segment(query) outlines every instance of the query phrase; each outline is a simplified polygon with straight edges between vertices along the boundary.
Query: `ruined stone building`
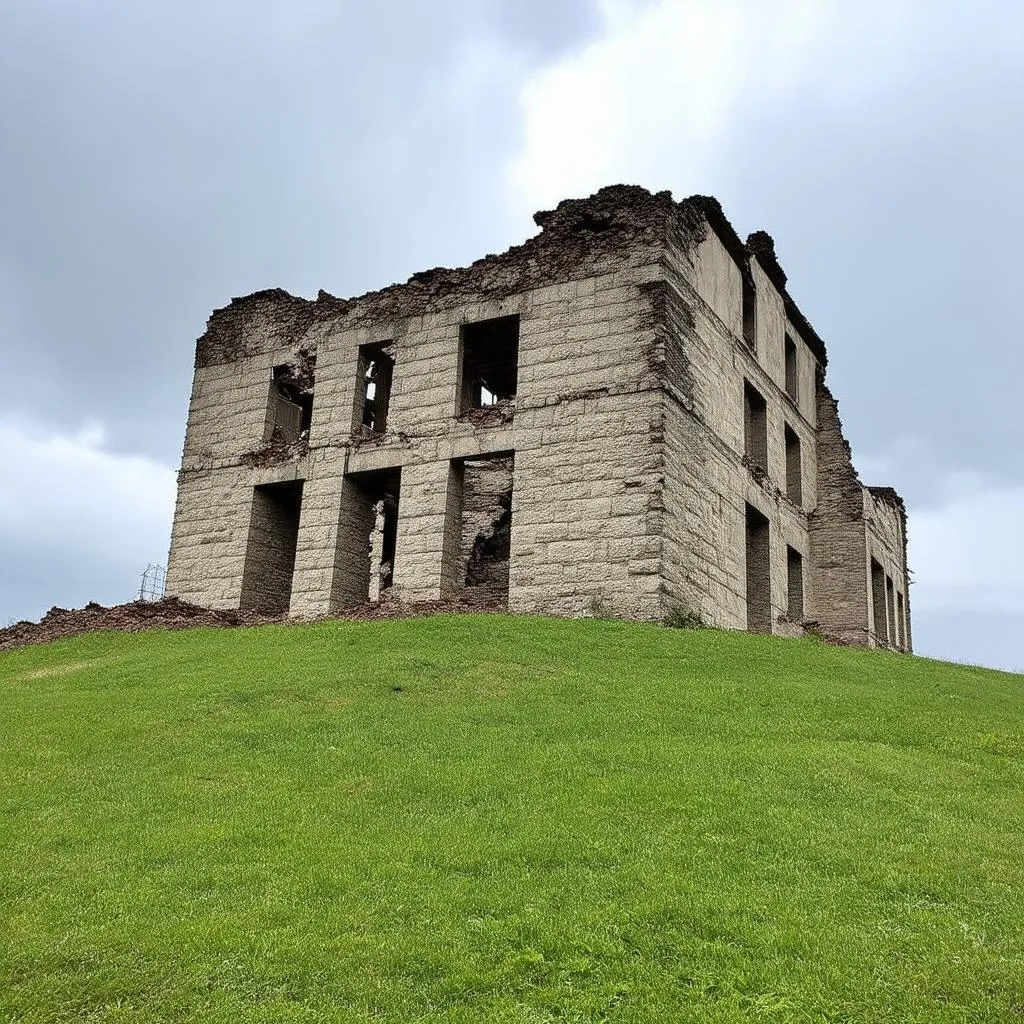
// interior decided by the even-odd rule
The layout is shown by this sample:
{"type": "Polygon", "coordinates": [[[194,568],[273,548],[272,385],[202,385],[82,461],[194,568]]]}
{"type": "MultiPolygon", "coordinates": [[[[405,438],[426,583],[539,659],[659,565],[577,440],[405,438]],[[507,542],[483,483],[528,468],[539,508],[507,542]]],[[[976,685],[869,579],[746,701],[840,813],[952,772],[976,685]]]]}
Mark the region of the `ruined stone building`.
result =
{"type": "Polygon", "coordinates": [[[714,198],[694,196],[675,203],[669,194],[618,185],[535,216],[541,231],[523,244],[460,269],[435,269],[359,298],[298,299],[279,289],[255,293],[213,313],[199,341],[168,568],[168,593],[213,608],[245,608],[312,617],[370,601],[458,599],[512,610],[569,616],[610,615],[646,620],[696,617],[722,627],[791,634],[813,627],[848,642],[911,649],[905,509],[895,490],[861,485],[826,381],[826,347],[791,297],[770,236],[760,231],[741,241],[714,198]]]}

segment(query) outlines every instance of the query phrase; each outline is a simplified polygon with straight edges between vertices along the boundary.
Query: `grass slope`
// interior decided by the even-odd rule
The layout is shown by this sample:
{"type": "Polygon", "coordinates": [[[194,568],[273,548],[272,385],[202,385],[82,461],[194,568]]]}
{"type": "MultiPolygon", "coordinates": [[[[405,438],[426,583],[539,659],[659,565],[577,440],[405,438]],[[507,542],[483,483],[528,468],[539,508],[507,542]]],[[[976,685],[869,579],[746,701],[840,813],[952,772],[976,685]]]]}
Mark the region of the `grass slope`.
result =
{"type": "Polygon", "coordinates": [[[85,637],[0,655],[0,1021],[560,1021],[1019,1021],[1024,1013],[1024,803],[1021,798],[1023,677],[915,659],[716,631],[679,631],[614,622],[471,616],[374,623],[85,637]]]}

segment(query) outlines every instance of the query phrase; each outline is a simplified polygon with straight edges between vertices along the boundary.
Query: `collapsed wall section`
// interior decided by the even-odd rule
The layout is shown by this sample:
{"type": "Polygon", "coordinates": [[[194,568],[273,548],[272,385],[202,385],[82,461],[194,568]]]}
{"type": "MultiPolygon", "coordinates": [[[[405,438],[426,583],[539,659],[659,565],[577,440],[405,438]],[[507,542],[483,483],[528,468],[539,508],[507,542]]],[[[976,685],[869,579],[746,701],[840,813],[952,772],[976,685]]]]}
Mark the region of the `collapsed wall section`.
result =
{"type": "Polygon", "coordinates": [[[316,309],[313,303],[291,295],[282,289],[270,289],[231,301],[230,305],[214,312],[208,321],[207,329],[197,342],[195,364],[197,368],[236,362],[267,351],[285,347],[306,333],[316,317],[316,309]]]}
{"type": "Polygon", "coordinates": [[[815,595],[814,616],[829,633],[846,642],[865,645],[868,641],[869,607],[868,572],[863,487],[853,466],[849,444],[843,435],[836,400],[821,377],[817,384],[818,418],[817,456],[818,480],[818,503],[809,520],[811,544],[811,568],[815,595]]]}
{"type": "Polygon", "coordinates": [[[458,579],[457,584],[463,598],[470,603],[485,606],[507,607],[509,592],[509,564],[511,544],[514,457],[510,454],[487,459],[470,459],[463,462],[458,579]]]}

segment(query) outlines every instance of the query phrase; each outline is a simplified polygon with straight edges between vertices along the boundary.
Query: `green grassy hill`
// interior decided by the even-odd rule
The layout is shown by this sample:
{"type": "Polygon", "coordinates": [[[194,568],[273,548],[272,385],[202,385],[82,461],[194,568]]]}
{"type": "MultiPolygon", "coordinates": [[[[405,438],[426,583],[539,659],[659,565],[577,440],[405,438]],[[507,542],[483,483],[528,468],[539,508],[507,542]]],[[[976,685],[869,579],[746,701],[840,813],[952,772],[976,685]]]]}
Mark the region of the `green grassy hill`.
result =
{"type": "Polygon", "coordinates": [[[451,615],[419,620],[130,635],[98,634],[0,655],[0,1021],[674,1022],[678,1021],[923,1022],[1020,1021],[1024,1012],[1024,677],[916,659],[717,631],[682,631],[613,622],[451,615]]]}

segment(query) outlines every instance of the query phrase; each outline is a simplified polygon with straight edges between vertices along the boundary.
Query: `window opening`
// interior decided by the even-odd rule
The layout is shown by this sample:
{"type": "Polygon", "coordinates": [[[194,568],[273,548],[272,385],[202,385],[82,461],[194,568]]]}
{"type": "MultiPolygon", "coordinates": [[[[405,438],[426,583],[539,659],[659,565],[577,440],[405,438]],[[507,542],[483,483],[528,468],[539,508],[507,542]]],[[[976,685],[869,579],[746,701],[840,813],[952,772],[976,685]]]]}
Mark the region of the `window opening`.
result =
{"type": "Polygon", "coordinates": [[[356,426],[357,431],[380,434],[386,432],[395,361],[390,343],[374,343],[359,347],[359,385],[361,401],[357,402],[357,416],[361,418],[356,426]]]}
{"type": "Polygon", "coordinates": [[[769,520],[749,503],[746,507],[746,575],[747,627],[749,631],[771,633],[770,566],[769,520]]]}
{"type": "Polygon", "coordinates": [[[797,348],[792,338],[787,334],[785,338],[785,391],[794,401],[798,400],[799,394],[797,352],[797,348]]]}
{"type": "Polygon", "coordinates": [[[871,558],[871,578],[872,600],[874,619],[874,629],[876,644],[888,644],[889,640],[886,607],[886,591],[884,570],[878,561],[871,558]]]}
{"type": "Polygon", "coordinates": [[[240,609],[258,611],[269,614],[287,614],[290,604],[297,547],[303,485],[302,480],[254,487],[250,525],[243,568],[240,602],[240,609]]]}
{"type": "Polygon", "coordinates": [[[335,569],[331,598],[331,610],[341,607],[380,601],[392,586],[394,581],[401,473],[400,468],[346,474],[342,481],[341,504],[335,556],[335,569]]]}
{"type": "Polygon", "coordinates": [[[461,363],[458,413],[461,415],[473,409],[491,408],[514,400],[517,392],[519,329],[519,316],[512,315],[464,325],[461,329],[461,363]]]}
{"type": "Polygon", "coordinates": [[[802,504],[802,463],[801,446],[799,438],[795,431],[786,423],[784,430],[786,459],[786,489],[787,497],[798,506],[802,504]]]}
{"type": "Polygon", "coordinates": [[[787,546],[788,598],[787,617],[794,622],[800,622],[804,617],[803,559],[801,554],[792,547],[787,546]]]}
{"type": "Polygon", "coordinates": [[[314,395],[316,357],[301,350],[293,361],[273,367],[264,437],[264,442],[281,441],[291,443],[308,438],[311,426],[314,395]]]}
{"type": "Polygon", "coordinates": [[[767,472],[767,408],[766,399],[746,380],[744,390],[744,432],[745,454],[750,463],[767,472]]]}
{"type": "Polygon", "coordinates": [[[893,580],[887,574],[885,578],[886,594],[886,605],[888,616],[888,639],[890,644],[894,646],[898,646],[898,638],[899,634],[895,611],[895,596],[893,580]]]}
{"type": "Polygon", "coordinates": [[[467,460],[463,462],[460,541],[460,559],[465,589],[462,596],[471,603],[507,605],[509,593],[509,578],[514,460],[511,454],[467,460]]]}
{"type": "Polygon", "coordinates": [[[370,579],[368,591],[368,598],[372,604],[380,601],[385,591],[392,587],[394,575],[394,563],[397,533],[397,495],[388,493],[373,505],[374,522],[370,535],[370,579]]]}
{"type": "Polygon", "coordinates": [[[748,266],[741,271],[742,282],[741,295],[743,338],[752,351],[756,351],[756,292],[752,274],[748,266]]]}

